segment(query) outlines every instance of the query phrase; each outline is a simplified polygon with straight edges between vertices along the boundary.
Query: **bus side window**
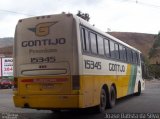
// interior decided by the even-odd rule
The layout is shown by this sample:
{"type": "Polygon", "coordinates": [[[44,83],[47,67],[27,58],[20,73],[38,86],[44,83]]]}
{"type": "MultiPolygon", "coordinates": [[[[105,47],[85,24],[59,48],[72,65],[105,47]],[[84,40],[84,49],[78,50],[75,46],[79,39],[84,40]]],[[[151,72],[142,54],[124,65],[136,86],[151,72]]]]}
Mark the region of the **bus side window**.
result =
{"type": "Polygon", "coordinates": [[[97,35],[98,47],[98,51],[99,55],[104,55],[104,45],[103,38],[101,36],[97,35]]]}
{"type": "Polygon", "coordinates": [[[134,50],[133,53],[133,63],[137,64],[137,54],[134,50]]]}
{"type": "Polygon", "coordinates": [[[118,59],[120,58],[119,50],[119,46],[116,42],[115,45],[115,58],[118,59]]]}
{"type": "Polygon", "coordinates": [[[132,52],[128,47],[127,49],[127,61],[130,63],[132,63],[132,52]]]}
{"type": "Polygon", "coordinates": [[[133,51],[131,49],[131,63],[135,63],[133,61],[133,51]]]}
{"type": "Polygon", "coordinates": [[[146,77],[148,76],[148,70],[146,65],[145,64],[145,60],[143,55],[142,54],[138,54],[138,56],[141,56],[137,59],[140,59],[138,61],[138,65],[140,65],[140,61],[141,59],[141,64],[142,76],[143,81],[145,78],[146,77]]]}
{"type": "Polygon", "coordinates": [[[123,61],[127,61],[127,52],[125,47],[123,47],[123,52],[122,50],[123,54],[123,61]]]}
{"type": "Polygon", "coordinates": [[[90,36],[91,46],[91,50],[93,54],[97,54],[98,52],[97,43],[96,34],[95,34],[91,32],[90,31],[90,36]]]}
{"type": "Polygon", "coordinates": [[[139,53],[137,51],[136,54],[137,66],[139,63],[139,53]]]}
{"type": "Polygon", "coordinates": [[[139,58],[138,57],[138,53],[136,51],[136,55],[137,65],[138,65],[139,58]]]}
{"type": "Polygon", "coordinates": [[[120,58],[120,60],[123,60],[123,49],[122,45],[119,45],[120,58]]]}
{"type": "Polygon", "coordinates": [[[133,63],[135,63],[135,53],[136,52],[132,51],[133,59],[133,63]]]}
{"type": "Polygon", "coordinates": [[[105,51],[105,55],[108,57],[110,57],[110,53],[109,40],[105,39],[104,40],[105,51]]]}
{"type": "Polygon", "coordinates": [[[111,39],[110,41],[110,48],[111,58],[115,58],[115,48],[114,50],[115,46],[114,48],[114,43],[111,39]]]}
{"type": "Polygon", "coordinates": [[[138,58],[138,65],[140,65],[140,61],[142,61],[142,54],[141,53],[139,54],[138,52],[137,56],[138,54],[137,60],[138,58]]]}
{"type": "Polygon", "coordinates": [[[87,30],[83,28],[81,30],[82,39],[82,43],[83,51],[89,52],[89,41],[88,30],[87,30]]]}

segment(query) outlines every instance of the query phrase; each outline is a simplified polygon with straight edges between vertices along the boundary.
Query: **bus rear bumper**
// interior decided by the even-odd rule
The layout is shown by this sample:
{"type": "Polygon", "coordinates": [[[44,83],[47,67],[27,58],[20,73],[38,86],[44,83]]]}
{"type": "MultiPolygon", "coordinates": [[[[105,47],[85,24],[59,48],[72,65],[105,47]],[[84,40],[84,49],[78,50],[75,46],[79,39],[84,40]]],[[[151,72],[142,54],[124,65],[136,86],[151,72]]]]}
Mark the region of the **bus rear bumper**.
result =
{"type": "Polygon", "coordinates": [[[14,97],[13,95],[14,105],[17,107],[27,108],[42,109],[63,109],[78,108],[79,106],[79,96],[77,95],[33,95],[23,96],[19,96],[15,95],[14,97]]]}

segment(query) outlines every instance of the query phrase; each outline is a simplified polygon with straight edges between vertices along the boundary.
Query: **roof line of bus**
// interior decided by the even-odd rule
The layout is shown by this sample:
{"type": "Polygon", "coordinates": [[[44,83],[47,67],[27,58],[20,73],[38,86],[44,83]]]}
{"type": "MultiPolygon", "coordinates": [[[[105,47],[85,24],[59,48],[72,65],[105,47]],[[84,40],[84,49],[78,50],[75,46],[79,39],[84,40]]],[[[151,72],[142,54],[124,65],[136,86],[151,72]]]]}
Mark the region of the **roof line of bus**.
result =
{"type": "Polygon", "coordinates": [[[72,14],[74,19],[78,22],[80,23],[78,24],[81,24],[89,28],[90,29],[91,29],[99,33],[104,36],[108,37],[110,39],[114,40],[114,41],[119,43],[123,45],[136,51],[140,53],[141,53],[141,51],[137,49],[132,46],[131,46],[128,44],[124,42],[117,38],[116,38],[113,36],[99,29],[92,25],[88,22],[81,18],[76,15],[72,14]]]}

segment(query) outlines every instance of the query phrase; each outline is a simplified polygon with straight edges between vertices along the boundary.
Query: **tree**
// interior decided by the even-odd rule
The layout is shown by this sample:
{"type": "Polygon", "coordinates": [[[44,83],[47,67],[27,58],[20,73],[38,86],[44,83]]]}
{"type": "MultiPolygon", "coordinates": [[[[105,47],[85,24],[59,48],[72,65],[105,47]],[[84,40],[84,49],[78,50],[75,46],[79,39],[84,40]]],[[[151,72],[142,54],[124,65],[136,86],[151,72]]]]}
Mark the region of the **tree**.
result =
{"type": "Polygon", "coordinates": [[[87,13],[83,13],[80,11],[78,11],[77,16],[78,16],[87,21],[91,20],[90,19],[89,14],[87,13]]]}
{"type": "Polygon", "coordinates": [[[160,31],[157,36],[156,35],[155,40],[152,47],[149,52],[149,59],[150,59],[154,57],[158,56],[159,53],[158,50],[160,47],[160,31]]]}
{"type": "Polygon", "coordinates": [[[157,62],[156,60],[154,64],[149,64],[148,67],[149,72],[150,76],[154,76],[152,77],[159,79],[160,77],[160,66],[159,61],[160,51],[159,53],[160,49],[160,31],[157,36],[156,35],[155,40],[152,47],[149,52],[149,59],[150,59],[154,58],[152,59],[157,58],[157,62]]]}

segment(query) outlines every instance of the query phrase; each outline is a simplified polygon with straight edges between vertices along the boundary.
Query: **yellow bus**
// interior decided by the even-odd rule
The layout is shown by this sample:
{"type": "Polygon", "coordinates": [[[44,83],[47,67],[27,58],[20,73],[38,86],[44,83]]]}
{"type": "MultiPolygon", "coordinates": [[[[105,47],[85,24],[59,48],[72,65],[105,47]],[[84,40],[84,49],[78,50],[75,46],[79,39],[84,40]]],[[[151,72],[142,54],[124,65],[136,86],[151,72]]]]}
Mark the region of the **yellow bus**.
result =
{"type": "Polygon", "coordinates": [[[58,14],[28,18],[19,20],[16,27],[14,45],[14,78],[15,82],[14,87],[14,103],[16,107],[26,108],[58,110],[69,109],[76,109],[93,107],[95,109],[100,112],[104,112],[106,108],[113,108],[117,99],[132,94],[140,95],[142,90],[146,87],[142,75],[142,71],[141,52],[135,48],[100,30],[91,25],[86,21],[75,15],[62,13],[64,14],[58,14]]]}

